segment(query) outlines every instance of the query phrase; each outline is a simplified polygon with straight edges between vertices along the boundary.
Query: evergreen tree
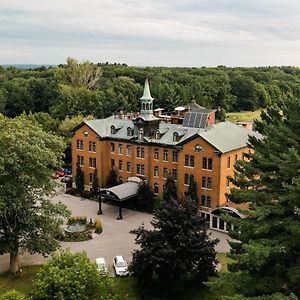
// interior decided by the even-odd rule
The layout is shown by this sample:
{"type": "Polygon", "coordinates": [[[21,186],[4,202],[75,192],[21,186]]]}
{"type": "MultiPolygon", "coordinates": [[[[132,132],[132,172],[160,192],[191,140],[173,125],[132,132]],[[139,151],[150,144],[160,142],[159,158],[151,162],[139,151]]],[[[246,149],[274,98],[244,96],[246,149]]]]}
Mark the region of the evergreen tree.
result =
{"type": "Polygon", "coordinates": [[[230,198],[234,203],[250,202],[249,210],[244,211],[248,218],[240,219],[229,218],[232,223],[240,229],[230,233],[231,237],[240,241],[232,244],[231,256],[235,262],[229,266],[229,273],[225,274],[216,282],[215,287],[232,287],[239,294],[249,297],[268,295],[278,292],[288,296],[291,292],[300,297],[300,219],[299,213],[300,199],[300,121],[299,117],[300,107],[300,100],[290,100],[280,107],[271,107],[267,112],[262,114],[262,121],[257,122],[257,128],[265,137],[261,139],[250,138],[250,146],[256,151],[252,154],[247,155],[246,161],[239,161],[236,167],[236,174],[233,182],[237,187],[233,189],[230,198]]]}
{"type": "Polygon", "coordinates": [[[188,195],[194,202],[195,200],[195,203],[198,207],[198,199],[197,188],[197,184],[194,179],[194,178],[193,174],[190,178],[190,181],[188,189],[188,195]]]}
{"type": "Polygon", "coordinates": [[[153,192],[150,187],[148,183],[144,182],[139,186],[139,188],[138,193],[136,201],[137,209],[143,210],[147,211],[152,212],[154,207],[154,202],[155,200],[153,192]]]}
{"type": "Polygon", "coordinates": [[[97,171],[97,170],[96,168],[93,175],[92,188],[94,193],[97,194],[98,194],[100,188],[98,180],[97,171]]]}
{"type": "Polygon", "coordinates": [[[177,190],[174,178],[173,177],[169,175],[167,178],[165,186],[163,193],[163,201],[169,201],[172,197],[175,201],[177,198],[177,190]]]}
{"type": "Polygon", "coordinates": [[[114,169],[116,168],[112,168],[110,172],[108,177],[107,178],[106,185],[108,188],[111,187],[115,186],[119,184],[118,178],[118,174],[116,170],[114,169]]]}
{"type": "Polygon", "coordinates": [[[84,189],[84,173],[81,168],[78,162],[77,165],[76,170],[75,183],[76,187],[79,193],[83,191],[84,189]]]}
{"type": "Polygon", "coordinates": [[[159,296],[166,296],[183,291],[186,284],[194,280],[199,285],[215,272],[215,257],[216,253],[214,247],[218,240],[211,240],[207,234],[206,230],[207,228],[206,221],[198,215],[198,210],[194,202],[185,197],[179,204],[179,202],[170,198],[169,201],[164,201],[161,209],[156,212],[152,224],[154,229],[146,230],[143,226],[131,232],[136,235],[135,241],[142,248],[133,252],[133,260],[130,268],[132,272],[133,276],[137,278],[137,282],[143,297],[148,297],[152,294],[159,296]]]}

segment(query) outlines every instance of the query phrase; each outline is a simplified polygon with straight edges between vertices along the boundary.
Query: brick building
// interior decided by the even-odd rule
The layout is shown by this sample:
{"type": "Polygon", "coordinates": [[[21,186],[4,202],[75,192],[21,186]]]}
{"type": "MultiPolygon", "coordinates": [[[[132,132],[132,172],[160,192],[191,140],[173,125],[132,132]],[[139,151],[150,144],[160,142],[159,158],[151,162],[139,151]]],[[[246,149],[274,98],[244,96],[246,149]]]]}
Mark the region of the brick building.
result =
{"type": "Polygon", "coordinates": [[[148,81],[146,79],[143,96],[141,98],[141,110],[139,114],[133,115],[127,115],[121,114],[103,119],[85,121],[73,129],[72,146],[73,168],[75,172],[77,162],[82,166],[85,176],[85,184],[87,188],[91,187],[94,170],[97,169],[100,187],[104,189],[110,169],[115,167],[121,182],[126,182],[128,177],[137,176],[147,179],[154,192],[161,197],[166,179],[169,174],[173,176],[176,181],[179,198],[187,191],[191,175],[196,180],[200,209],[205,215],[217,208],[231,205],[227,201],[225,194],[230,191],[231,184],[227,177],[233,175],[235,161],[243,158],[243,153],[248,152],[247,142],[249,135],[259,136],[259,134],[229,122],[215,123],[215,110],[207,109],[198,105],[194,101],[186,107],[179,107],[174,115],[169,116],[153,113],[153,99],[151,95],[148,81]]]}

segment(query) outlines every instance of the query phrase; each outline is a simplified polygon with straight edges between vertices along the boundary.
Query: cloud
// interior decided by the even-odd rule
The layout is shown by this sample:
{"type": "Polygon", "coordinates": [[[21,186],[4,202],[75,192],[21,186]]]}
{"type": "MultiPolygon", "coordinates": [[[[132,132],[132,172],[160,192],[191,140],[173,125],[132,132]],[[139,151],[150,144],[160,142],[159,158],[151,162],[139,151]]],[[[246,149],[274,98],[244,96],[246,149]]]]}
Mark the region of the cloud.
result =
{"type": "Polygon", "coordinates": [[[298,65],[299,61],[296,50],[300,51],[300,3],[296,0],[254,0],[250,1],[238,0],[187,0],[183,1],[159,0],[146,1],[128,0],[59,0],[46,1],[28,0],[11,0],[0,4],[0,42],[2,50],[0,54],[0,63],[62,63],[65,57],[71,56],[99,61],[120,61],[135,65],[216,65],[220,64],[231,65],[260,65],[281,64],[298,65]]]}

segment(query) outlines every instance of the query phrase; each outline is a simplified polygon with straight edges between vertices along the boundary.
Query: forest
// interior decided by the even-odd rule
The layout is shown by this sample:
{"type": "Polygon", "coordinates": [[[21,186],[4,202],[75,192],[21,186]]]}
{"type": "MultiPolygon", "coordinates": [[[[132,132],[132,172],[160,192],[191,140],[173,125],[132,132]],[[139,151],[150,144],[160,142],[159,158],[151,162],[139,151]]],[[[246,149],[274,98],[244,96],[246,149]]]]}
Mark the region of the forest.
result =
{"type": "Polygon", "coordinates": [[[251,111],[268,107],[271,103],[299,97],[300,91],[300,69],[295,67],[230,68],[223,66],[211,68],[132,67],[125,64],[114,64],[104,63],[94,64],[88,61],[78,62],[72,58],[68,58],[65,64],[54,67],[41,67],[37,69],[19,69],[12,67],[0,67],[0,113],[10,117],[15,117],[24,112],[36,115],[37,119],[50,118],[59,121],[79,115],[100,118],[107,117],[121,110],[125,112],[139,111],[139,99],[142,94],[145,77],[149,78],[155,108],[160,107],[165,108],[166,112],[172,112],[175,107],[188,104],[192,100],[205,107],[217,109],[223,113],[237,111],[251,111]]]}

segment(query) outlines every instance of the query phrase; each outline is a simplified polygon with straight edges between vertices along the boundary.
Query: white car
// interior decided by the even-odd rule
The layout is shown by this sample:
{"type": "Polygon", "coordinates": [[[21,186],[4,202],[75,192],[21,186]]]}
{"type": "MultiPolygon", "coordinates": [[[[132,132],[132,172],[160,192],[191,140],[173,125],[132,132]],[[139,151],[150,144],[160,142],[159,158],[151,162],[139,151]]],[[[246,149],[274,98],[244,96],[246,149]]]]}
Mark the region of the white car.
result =
{"type": "Polygon", "coordinates": [[[108,273],[108,271],[105,260],[104,258],[100,257],[101,258],[96,258],[96,267],[100,274],[103,275],[107,275],[108,273]]]}
{"type": "Polygon", "coordinates": [[[115,270],[116,276],[127,276],[129,274],[128,267],[127,263],[126,262],[122,256],[116,256],[113,260],[113,266],[115,270]]]}

